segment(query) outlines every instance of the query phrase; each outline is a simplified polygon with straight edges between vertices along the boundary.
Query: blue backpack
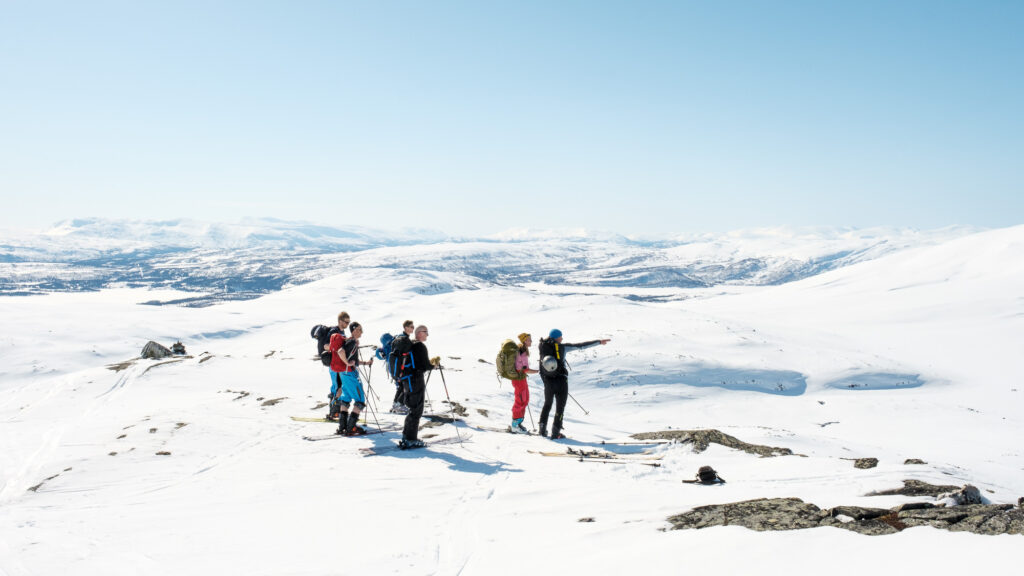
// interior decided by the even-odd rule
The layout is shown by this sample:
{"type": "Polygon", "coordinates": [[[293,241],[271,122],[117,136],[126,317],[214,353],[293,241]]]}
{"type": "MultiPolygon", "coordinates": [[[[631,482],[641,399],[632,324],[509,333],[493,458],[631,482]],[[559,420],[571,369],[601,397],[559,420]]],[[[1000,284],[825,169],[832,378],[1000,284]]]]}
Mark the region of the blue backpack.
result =
{"type": "Polygon", "coordinates": [[[394,379],[392,368],[389,361],[392,350],[392,344],[395,338],[389,333],[383,333],[380,338],[380,347],[376,350],[375,355],[377,358],[384,361],[389,375],[394,379]]]}
{"type": "Polygon", "coordinates": [[[414,360],[411,352],[412,340],[403,332],[389,342],[389,348],[387,356],[388,360],[388,371],[397,386],[403,380],[408,380],[412,374],[415,367],[414,360]]]}

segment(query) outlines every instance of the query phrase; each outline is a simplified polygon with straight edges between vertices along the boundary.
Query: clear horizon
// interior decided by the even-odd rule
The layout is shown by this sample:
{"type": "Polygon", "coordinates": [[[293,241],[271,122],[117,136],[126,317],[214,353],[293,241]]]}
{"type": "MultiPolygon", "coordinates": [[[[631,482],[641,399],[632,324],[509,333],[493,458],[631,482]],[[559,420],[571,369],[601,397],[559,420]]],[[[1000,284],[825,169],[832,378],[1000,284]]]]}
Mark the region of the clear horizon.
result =
{"type": "Polygon", "coordinates": [[[944,228],[948,226],[1003,227],[1023,223],[1024,81],[1016,71],[1024,68],[1024,4],[1001,2],[902,3],[738,2],[726,6],[689,2],[426,3],[396,2],[217,3],[5,3],[0,9],[0,134],[0,227],[37,229],[77,217],[233,222],[252,216],[379,229],[429,228],[455,236],[481,236],[513,228],[606,230],[626,235],[659,235],[785,226],[944,228]]]}

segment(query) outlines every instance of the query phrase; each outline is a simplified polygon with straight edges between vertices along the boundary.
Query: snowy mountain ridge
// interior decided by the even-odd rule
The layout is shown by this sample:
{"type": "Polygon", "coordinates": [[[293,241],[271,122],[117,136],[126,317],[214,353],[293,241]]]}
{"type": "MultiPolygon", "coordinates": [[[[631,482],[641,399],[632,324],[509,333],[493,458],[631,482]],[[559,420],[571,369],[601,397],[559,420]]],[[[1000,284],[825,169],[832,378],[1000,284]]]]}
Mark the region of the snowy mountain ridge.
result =
{"type": "Polygon", "coordinates": [[[252,297],[354,268],[394,268],[465,273],[476,282],[515,285],[537,283],[585,288],[644,289],[681,289],[722,285],[760,285],[785,283],[916,246],[935,244],[974,232],[969,228],[953,228],[924,232],[902,229],[762,229],[717,235],[701,234],[642,239],[586,230],[548,231],[517,229],[485,238],[453,238],[428,229],[388,232],[359,228],[339,228],[269,219],[247,220],[237,224],[207,223],[192,220],[142,221],[95,219],[67,220],[42,233],[0,233],[0,294],[32,295],[56,291],[94,290],[114,286],[170,288],[212,295],[206,302],[252,297]]]}

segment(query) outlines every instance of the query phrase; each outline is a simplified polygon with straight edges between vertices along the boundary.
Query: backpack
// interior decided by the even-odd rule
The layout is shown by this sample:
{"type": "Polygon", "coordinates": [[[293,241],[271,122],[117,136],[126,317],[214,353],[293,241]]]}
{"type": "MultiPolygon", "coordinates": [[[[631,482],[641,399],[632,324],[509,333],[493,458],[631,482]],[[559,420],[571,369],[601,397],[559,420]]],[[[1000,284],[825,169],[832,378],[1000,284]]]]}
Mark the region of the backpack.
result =
{"type": "Polygon", "coordinates": [[[344,347],[347,339],[343,331],[339,330],[332,330],[329,342],[329,350],[326,355],[330,360],[329,366],[332,371],[337,372],[344,372],[347,370],[345,365],[341,361],[345,353],[344,347]]]}
{"type": "Polygon", "coordinates": [[[500,377],[511,380],[520,380],[525,378],[525,373],[515,370],[515,364],[518,353],[518,346],[513,340],[507,339],[502,344],[499,352],[496,357],[495,362],[497,373],[500,377]]]}
{"type": "Polygon", "coordinates": [[[415,367],[411,353],[412,342],[408,335],[404,333],[392,339],[388,365],[389,371],[396,382],[400,380],[408,378],[412,373],[415,367]]]}
{"type": "Polygon", "coordinates": [[[331,352],[325,351],[325,347],[329,344],[331,334],[340,330],[336,327],[332,328],[321,324],[314,326],[311,330],[310,334],[312,338],[317,340],[317,355],[324,366],[330,366],[331,362],[331,352]]]}
{"type": "Polygon", "coordinates": [[[389,333],[383,333],[380,338],[380,344],[375,353],[376,358],[383,360],[390,376],[390,366],[389,359],[391,355],[392,347],[392,343],[395,338],[389,333]]]}
{"type": "Polygon", "coordinates": [[[723,482],[725,481],[720,479],[716,471],[710,466],[703,466],[699,468],[695,478],[702,484],[712,484],[718,482],[723,482]]]}
{"type": "MultiPolygon", "coordinates": [[[[557,342],[551,339],[541,338],[538,344],[538,350],[541,360],[540,371],[542,376],[547,375],[549,376],[561,373],[566,374],[567,372],[559,370],[559,363],[556,357],[557,349],[557,342]],[[551,366],[551,361],[554,361],[554,367],[551,366]]],[[[565,362],[563,358],[562,365],[565,362]]]]}

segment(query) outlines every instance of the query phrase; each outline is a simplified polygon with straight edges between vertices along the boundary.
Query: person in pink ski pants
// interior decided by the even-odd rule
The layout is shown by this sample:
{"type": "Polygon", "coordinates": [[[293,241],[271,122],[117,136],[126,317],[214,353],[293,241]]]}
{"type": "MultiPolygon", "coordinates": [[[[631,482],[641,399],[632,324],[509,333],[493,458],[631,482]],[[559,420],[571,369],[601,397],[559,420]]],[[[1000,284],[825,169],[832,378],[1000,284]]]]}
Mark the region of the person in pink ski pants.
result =
{"type": "MultiPolygon", "coordinates": [[[[529,389],[526,377],[520,380],[512,380],[514,391],[514,404],[512,410],[513,421],[509,431],[515,433],[528,433],[527,429],[522,424],[529,401],[529,389]]],[[[520,343],[515,363],[515,371],[527,374],[539,372],[529,368],[529,349],[532,344],[532,336],[527,333],[522,333],[517,336],[520,343]]]]}

